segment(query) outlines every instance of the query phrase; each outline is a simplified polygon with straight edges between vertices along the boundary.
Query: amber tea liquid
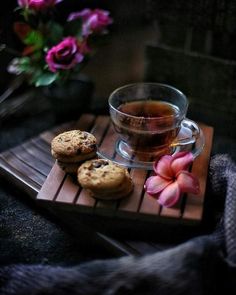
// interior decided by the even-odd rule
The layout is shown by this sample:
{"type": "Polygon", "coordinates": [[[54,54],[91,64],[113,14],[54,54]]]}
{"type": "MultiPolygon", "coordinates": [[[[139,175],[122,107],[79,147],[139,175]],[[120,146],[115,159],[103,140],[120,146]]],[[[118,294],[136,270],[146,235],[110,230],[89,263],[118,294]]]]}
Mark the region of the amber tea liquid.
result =
{"type": "Polygon", "coordinates": [[[123,116],[119,114],[115,123],[114,124],[116,131],[121,134],[125,141],[131,146],[134,151],[148,152],[152,152],[158,149],[164,148],[170,144],[176,137],[179,131],[178,123],[176,127],[176,118],[180,112],[178,107],[167,102],[151,100],[141,100],[124,103],[119,106],[118,110],[123,113],[131,116],[123,116]]]}

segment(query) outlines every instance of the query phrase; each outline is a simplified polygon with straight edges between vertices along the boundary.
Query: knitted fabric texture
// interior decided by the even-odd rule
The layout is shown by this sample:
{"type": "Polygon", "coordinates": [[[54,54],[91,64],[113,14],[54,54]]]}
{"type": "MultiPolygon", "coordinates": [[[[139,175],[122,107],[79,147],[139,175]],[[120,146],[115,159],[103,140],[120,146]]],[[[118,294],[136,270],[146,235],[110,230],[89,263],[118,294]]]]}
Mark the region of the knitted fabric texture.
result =
{"type": "Polygon", "coordinates": [[[227,253],[227,258],[230,263],[236,265],[236,165],[228,155],[217,155],[212,158],[210,165],[210,176],[212,187],[215,193],[223,197],[226,195],[224,214],[223,218],[224,228],[225,242],[225,246],[227,253]]]}

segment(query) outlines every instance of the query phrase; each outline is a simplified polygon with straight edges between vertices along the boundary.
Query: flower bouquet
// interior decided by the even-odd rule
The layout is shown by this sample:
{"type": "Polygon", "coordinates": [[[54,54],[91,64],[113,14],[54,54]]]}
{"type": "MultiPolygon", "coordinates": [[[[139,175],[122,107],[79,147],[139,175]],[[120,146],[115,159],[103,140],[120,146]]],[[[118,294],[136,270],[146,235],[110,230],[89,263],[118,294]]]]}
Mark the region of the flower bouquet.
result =
{"type": "Polygon", "coordinates": [[[109,12],[101,9],[93,9],[86,8],[81,11],[71,12],[63,23],[57,19],[56,9],[61,5],[59,3],[64,0],[18,0],[18,5],[17,10],[24,20],[14,23],[14,30],[17,35],[24,44],[23,52],[17,57],[12,60],[8,68],[9,72],[19,75],[23,73],[30,85],[39,86],[45,86],[57,81],[66,81],[71,75],[78,74],[91,57],[99,43],[99,40],[107,34],[107,28],[112,22],[109,12]]]}
{"type": "Polygon", "coordinates": [[[34,106],[30,108],[36,112],[41,112],[43,108],[47,108],[50,112],[55,114],[56,121],[77,118],[79,113],[86,111],[93,93],[94,85],[92,81],[88,79],[81,79],[81,71],[94,54],[96,50],[102,43],[108,35],[108,26],[113,22],[107,10],[85,8],[80,11],[73,11],[63,16],[60,13],[60,8],[64,8],[62,2],[67,0],[18,0],[16,11],[19,20],[13,24],[14,31],[21,41],[22,44],[20,52],[8,47],[6,43],[0,46],[0,51],[4,49],[14,53],[14,57],[10,62],[7,70],[15,76],[7,89],[0,97],[1,108],[0,119],[7,118],[11,115],[13,109],[15,115],[20,116],[24,114],[28,116],[33,114],[28,114],[29,105],[34,106]],[[16,96],[17,90],[23,86],[24,93],[16,96]],[[10,95],[12,99],[5,101],[10,95]]]}

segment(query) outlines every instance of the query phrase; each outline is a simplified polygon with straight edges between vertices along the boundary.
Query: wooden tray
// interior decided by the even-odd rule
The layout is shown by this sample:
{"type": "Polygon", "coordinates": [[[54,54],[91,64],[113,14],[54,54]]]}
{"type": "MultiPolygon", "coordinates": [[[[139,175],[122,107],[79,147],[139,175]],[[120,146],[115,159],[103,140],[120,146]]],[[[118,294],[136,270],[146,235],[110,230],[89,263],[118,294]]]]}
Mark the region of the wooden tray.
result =
{"type": "MultiPolygon", "coordinates": [[[[135,182],[135,189],[132,198],[132,202],[125,200],[117,203],[96,201],[91,198],[86,198],[86,192],[80,189],[77,184],[73,183],[68,175],[65,174],[56,166],[50,152],[50,145],[52,138],[63,131],[76,128],[90,131],[96,135],[103,131],[101,142],[106,142],[108,146],[112,139],[112,129],[109,129],[109,120],[107,116],[95,116],[91,114],[86,114],[81,116],[77,122],[70,122],[59,126],[43,133],[18,146],[4,152],[0,156],[0,172],[3,177],[29,195],[37,204],[42,206],[51,214],[58,217],[58,221],[67,226],[67,228],[79,237],[83,227],[83,233],[89,241],[89,235],[92,242],[97,241],[116,255],[131,254],[143,254],[149,252],[154,252],[160,249],[159,241],[156,243],[152,241],[133,240],[131,236],[126,237],[116,238],[104,229],[108,224],[112,228],[113,232],[122,228],[122,232],[129,230],[127,220],[132,221],[131,232],[136,228],[135,236],[139,239],[141,230],[140,226],[146,221],[154,225],[151,229],[151,236],[158,224],[166,224],[170,221],[176,223],[182,229],[184,224],[191,225],[191,234],[195,235],[192,230],[192,225],[195,227],[201,222],[203,214],[207,174],[213,135],[213,131],[212,127],[200,124],[206,138],[206,145],[203,152],[196,160],[192,168],[193,172],[199,177],[201,185],[201,190],[198,196],[193,195],[183,196],[181,203],[177,207],[169,209],[161,208],[154,199],[147,197],[143,192],[143,184],[148,172],[137,169],[133,169],[131,172],[135,182]],[[54,195],[51,193],[51,186],[46,190],[46,185],[52,179],[59,184],[57,192],[53,185],[54,195]],[[80,220],[82,216],[90,218],[89,222],[85,219],[80,220]],[[70,192],[68,193],[67,188],[70,183],[70,192]],[[106,129],[108,133],[104,133],[106,129]]],[[[163,230],[163,225],[158,233],[158,238],[163,230]]],[[[166,237],[166,230],[164,233],[166,237]]]]}
{"type": "MultiPolygon", "coordinates": [[[[103,201],[97,200],[91,197],[86,190],[82,189],[74,179],[70,175],[66,174],[60,169],[56,163],[53,166],[37,197],[37,201],[45,201],[55,205],[60,205],[82,213],[98,216],[99,215],[125,219],[147,220],[152,222],[163,221],[174,221],[174,223],[186,223],[197,224],[202,220],[204,199],[205,194],[208,166],[212,141],[212,128],[207,126],[201,125],[203,131],[206,139],[206,145],[201,155],[197,157],[192,166],[191,170],[200,179],[200,193],[197,195],[187,194],[182,196],[181,200],[175,207],[169,208],[165,208],[159,205],[155,199],[147,195],[143,188],[144,183],[149,174],[147,170],[132,168],[130,171],[134,184],[134,192],[128,197],[118,201],[103,201]]],[[[96,118],[90,115],[83,115],[77,123],[77,128],[89,131],[94,134],[98,141],[98,144],[107,147],[108,151],[113,145],[115,136],[112,125],[108,116],[97,116],[96,118]]],[[[56,133],[48,132],[41,135],[42,139],[49,144],[56,133]]],[[[110,154],[115,153],[111,149],[110,154]]]]}

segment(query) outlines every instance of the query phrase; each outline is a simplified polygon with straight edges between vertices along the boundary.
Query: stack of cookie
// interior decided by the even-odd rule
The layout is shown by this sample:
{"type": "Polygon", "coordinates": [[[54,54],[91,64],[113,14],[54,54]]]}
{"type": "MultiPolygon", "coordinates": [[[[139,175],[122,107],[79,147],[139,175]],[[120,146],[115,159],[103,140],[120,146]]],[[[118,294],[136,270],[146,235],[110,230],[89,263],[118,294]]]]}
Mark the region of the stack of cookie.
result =
{"type": "Polygon", "coordinates": [[[87,132],[79,130],[72,130],[60,134],[53,139],[51,143],[51,150],[52,156],[56,159],[59,166],[67,173],[77,173],[78,168],[81,163],[96,156],[97,145],[96,144],[96,138],[91,134],[87,132]]]}
{"type": "Polygon", "coordinates": [[[104,200],[115,200],[129,195],[133,189],[133,183],[128,170],[123,167],[116,164],[109,160],[93,158],[96,156],[97,146],[96,138],[91,134],[87,132],[79,130],[72,130],[60,134],[53,139],[51,143],[51,150],[52,156],[56,159],[58,164],[66,173],[77,174],[77,179],[80,185],[90,193],[90,195],[96,198],[104,200]]]}
{"type": "Polygon", "coordinates": [[[109,160],[101,159],[95,159],[88,161],[84,162],[78,169],[77,178],[80,185],[84,188],[88,190],[93,197],[104,200],[111,200],[119,199],[126,196],[130,194],[133,189],[133,183],[129,173],[126,169],[116,164],[109,160]]]}

